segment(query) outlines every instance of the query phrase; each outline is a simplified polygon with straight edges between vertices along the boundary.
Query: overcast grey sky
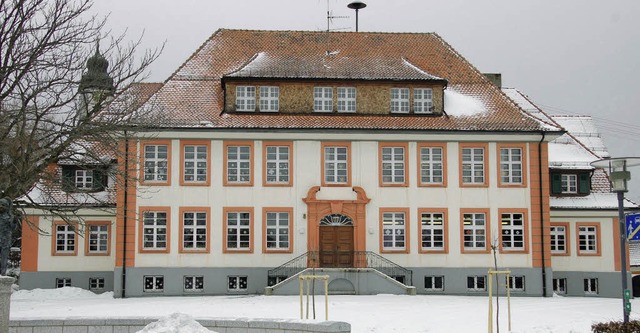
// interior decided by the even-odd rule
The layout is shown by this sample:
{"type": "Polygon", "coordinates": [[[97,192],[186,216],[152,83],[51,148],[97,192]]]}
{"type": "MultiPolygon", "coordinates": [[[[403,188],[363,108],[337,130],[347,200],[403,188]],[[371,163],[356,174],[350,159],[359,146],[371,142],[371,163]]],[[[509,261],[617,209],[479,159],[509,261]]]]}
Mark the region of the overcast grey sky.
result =
{"type": "MultiPolygon", "coordinates": [[[[640,156],[640,1],[636,0],[444,0],[362,0],[369,6],[359,11],[359,30],[393,32],[436,32],[481,71],[503,73],[503,86],[517,88],[550,113],[561,114],[584,114],[593,116],[612,156],[640,156]]],[[[110,14],[109,25],[116,33],[127,29],[132,38],[144,32],[144,47],[155,47],[166,41],[165,51],[151,69],[150,81],[163,81],[218,28],[281,30],[327,30],[327,7],[334,16],[351,16],[332,20],[331,29],[355,30],[355,12],[346,7],[350,0],[97,0],[93,10],[101,14],[110,14]]],[[[640,167],[632,169],[631,198],[640,201],[640,167]]]]}

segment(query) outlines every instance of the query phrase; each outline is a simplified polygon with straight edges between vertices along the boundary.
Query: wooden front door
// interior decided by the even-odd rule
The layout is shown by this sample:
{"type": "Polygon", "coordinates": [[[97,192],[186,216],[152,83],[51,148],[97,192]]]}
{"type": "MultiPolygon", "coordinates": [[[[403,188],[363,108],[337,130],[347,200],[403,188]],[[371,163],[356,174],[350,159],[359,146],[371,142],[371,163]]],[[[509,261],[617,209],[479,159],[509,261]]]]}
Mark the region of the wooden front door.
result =
{"type": "Polygon", "coordinates": [[[320,225],[320,267],[353,267],[354,249],[354,231],[353,226],[340,226],[320,225]]]}

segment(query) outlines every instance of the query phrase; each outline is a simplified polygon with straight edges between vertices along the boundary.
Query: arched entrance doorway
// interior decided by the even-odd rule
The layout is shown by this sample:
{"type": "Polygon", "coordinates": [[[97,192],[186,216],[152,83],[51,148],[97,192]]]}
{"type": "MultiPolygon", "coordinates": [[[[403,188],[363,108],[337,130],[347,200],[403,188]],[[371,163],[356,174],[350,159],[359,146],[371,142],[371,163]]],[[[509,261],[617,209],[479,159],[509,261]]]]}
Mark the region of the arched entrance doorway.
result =
{"type": "Polygon", "coordinates": [[[320,220],[319,249],[319,263],[320,267],[353,267],[354,253],[354,235],[353,220],[348,216],[340,214],[330,214],[320,220]]]}

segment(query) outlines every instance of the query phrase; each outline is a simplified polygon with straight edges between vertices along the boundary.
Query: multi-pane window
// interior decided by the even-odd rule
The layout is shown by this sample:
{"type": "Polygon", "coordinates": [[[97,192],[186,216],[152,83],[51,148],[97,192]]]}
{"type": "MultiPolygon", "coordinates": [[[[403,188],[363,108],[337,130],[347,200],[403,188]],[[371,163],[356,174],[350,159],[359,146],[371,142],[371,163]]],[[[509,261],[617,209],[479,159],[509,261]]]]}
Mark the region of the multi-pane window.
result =
{"type": "Polygon", "coordinates": [[[578,249],[580,254],[597,254],[598,250],[598,233],[597,226],[593,225],[579,225],[578,228],[578,249]]]}
{"type": "Polygon", "coordinates": [[[256,103],[255,97],[256,91],[255,86],[236,86],[236,111],[255,111],[256,103]]]}
{"type": "Polygon", "coordinates": [[[381,152],[381,162],[382,184],[405,184],[405,147],[382,147],[381,152]]]}
{"type": "Polygon", "coordinates": [[[391,93],[391,113],[409,113],[409,88],[391,88],[390,95],[391,93]]]}
{"type": "Polygon", "coordinates": [[[386,250],[404,250],[406,246],[406,217],[404,212],[384,212],[382,217],[383,231],[383,248],[386,250]]]}
{"type": "Polygon", "coordinates": [[[288,250],[290,246],[290,216],[288,212],[266,212],[266,226],[265,230],[266,234],[266,246],[268,250],[288,250]]]}
{"type": "Polygon", "coordinates": [[[290,146],[266,146],[266,184],[288,184],[290,181],[290,146]]]}
{"type": "Polygon", "coordinates": [[[414,113],[433,113],[433,93],[431,88],[415,88],[414,91],[413,101],[414,113]]]}
{"type": "Polygon", "coordinates": [[[168,145],[144,145],[144,182],[168,182],[168,145]]]}
{"type": "Polygon", "coordinates": [[[55,225],[55,246],[57,254],[74,254],[76,250],[76,230],[75,226],[63,223],[55,225]]]}
{"type": "Polygon", "coordinates": [[[109,225],[105,224],[89,224],[87,228],[88,228],[88,252],[92,254],[104,254],[108,253],[109,245],[109,225]]]}
{"type": "Polygon", "coordinates": [[[486,290],[486,276],[467,276],[467,289],[471,291],[482,291],[486,290]]]}
{"type": "Polygon", "coordinates": [[[164,276],[144,276],[143,279],[144,286],[143,287],[143,291],[146,292],[162,292],[164,289],[164,276]]]}
{"type": "Polygon", "coordinates": [[[89,289],[92,290],[103,290],[105,287],[105,282],[104,278],[90,278],[89,281],[89,289]]]}
{"type": "Polygon", "coordinates": [[[509,289],[513,291],[524,291],[525,289],[525,277],[523,276],[511,276],[511,274],[508,278],[507,283],[509,289]]]}
{"type": "Polygon", "coordinates": [[[487,234],[486,215],[483,213],[463,213],[463,241],[464,249],[469,250],[486,250],[487,234]]]}
{"type": "Polygon", "coordinates": [[[567,279],[565,278],[554,278],[553,281],[553,289],[554,293],[559,294],[566,294],[567,292],[567,279]]]}
{"type": "Polygon", "coordinates": [[[249,252],[251,243],[251,217],[249,212],[226,212],[226,239],[227,249],[240,250],[245,250],[249,252]]]}
{"type": "Polygon", "coordinates": [[[561,177],[561,192],[564,193],[577,193],[578,189],[578,179],[577,174],[562,174],[561,177]]]}
{"type": "Polygon", "coordinates": [[[232,183],[251,183],[251,146],[227,146],[227,182],[232,183]]]}
{"type": "Polygon", "coordinates": [[[183,152],[184,156],[183,177],[184,182],[197,182],[201,183],[207,181],[208,147],[205,145],[184,145],[183,152]]]}
{"type": "Polygon", "coordinates": [[[596,278],[585,278],[583,281],[584,293],[590,295],[594,294],[598,294],[598,279],[596,278]]]}
{"type": "Polygon", "coordinates": [[[260,89],[260,111],[273,112],[277,112],[279,109],[279,87],[275,86],[261,86],[260,89]]]}
{"type": "Polygon", "coordinates": [[[242,291],[247,290],[248,280],[247,276],[228,276],[228,290],[231,291],[242,291]]]}
{"type": "Polygon", "coordinates": [[[424,279],[424,288],[428,291],[443,291],[444,289],[444,276],[425,276],[424,279]]]}
{"type": "Polygon", "coordinates": [[[485,184],[485,172],[484,168],[485,164],[484,149],[482,148],[462,148],[462,182],[465,184],[485,184]]]}
{"type": "Polygon", "coordinates": [[[202,292],[204,289],[204,277],[202,276],[184,276],[184,291],[189,292],[202,292]]]}
{"type": "Polygon", "coordinates": [[[445,241],[444,234],[444,213],[437,213],[423,212],[420,214],[421,224],[421,244],[422,250],[444,250],[445,241]]]}
{"type": "Polygon", "coordinates": [[[521,148],[500,148],[500,178],[502,184],[523,184],[523,164],[522,153],[523,153],[521,148]]]}
{"type": "Polygon", "coordinates": [[[75,185],[77,189],[92,189],[93,187],[93,181],[94,177],[93,174],[93,170],[84,170],[80,169],[82,170],[76,170],[75,173],[75,185]]]}
{"type": "Polygon", "coordinates": [[[325,183],[338,184],[346,184],[349,182],[348,177],[348,147],[336,146],[326,146],[324,149],[324,178],[325,183]]]}
{"type": "Polygon", "coordinates": [[[550,243],[551,249],[551,253],[561,254],[567,253],[567,233],[566,226],[561,226],[555,225],[557,226],[551,226],[550,231],[551,240],[550,243]]]}
{"type": "Polygon", "coordinates": [[[356,112],[356,88],[352,87],[337,87],[337,110],[340,112],[356,112]]]}
{"type": "Polygon", "coordinates": [[[182,215],[183,230],[182,241],[183,250],[207,250],[207,212],[196,212],[184,211],[182,215]]]}
{"type": "Polygon", "coordinates": [[[443,166],[443,148],[439,147],[420,147],[420,182],[423,184],[443,184],[444,179],[443,166]]]}
{"type": "Polygon", "coordinates": [[[314,87],[314,111],[319,112],[333,112],[333,88],[329,87],[314,87]]]}
{"type": "Polygon", "coordinates": [[[56,278],[56,288],[71,287],[71,278],[56,278]]]}
{"type": "Polygon", "coordinates": [[[502,250],[524,250],[525,246],[524,231],[525,233],[524,214],[520,213],[501,213],[501,240],[502,250]]]}
{"type": "Polygon", "coordinates": [[[163,250],[167,249],[167,233],[168,229],[167,216],[167,212],[161,211],[143,211],[143,249],[148,250],[163,250]]]}

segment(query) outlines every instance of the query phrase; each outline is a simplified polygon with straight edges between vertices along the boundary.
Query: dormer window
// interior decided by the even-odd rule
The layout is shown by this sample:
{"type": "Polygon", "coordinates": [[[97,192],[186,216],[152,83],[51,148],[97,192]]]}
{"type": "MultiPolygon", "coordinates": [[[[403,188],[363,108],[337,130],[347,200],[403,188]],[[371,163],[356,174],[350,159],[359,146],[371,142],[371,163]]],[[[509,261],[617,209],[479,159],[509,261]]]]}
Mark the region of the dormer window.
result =
{"type": "Polygon", "coordinates": [[[391,113],[409,113],[409,88],[391,88],[391,113]]]}
{"type": "Polygon", "coordinates": [[[431,88],[414,88],[413,105],[413,113],[433,113],[433,93],[431,88]]]}
{"type": "Polygon", "coordinates": [[[260,104],[259,102],[261,112],[278,112],[279,108],[279,87],[275,86],[261,86],[260,89],[260,104]]]}
{"type": "Polygon", "coordinates": [[[333,87],[314,87],[314,112],[333,112],[333,87]]]}
{"type": "Polygon", "coordinates": [[[86,170],[80,169],[75,171],[75,185],[77,189],[82,190],[87,190],[92,189],[93,185],[93,170],[86,170]]]}
{"type": "Polygon", "coordinates": [[[337,108],[338,112],[356,112],[356,87],[337,87],[337,108]]]}
{"type": "Polygon", "coordinates": [[[588,195],[590,192],[590,173],[585,171],[586,172],[569,172],[565,173],[555,172],[551,172],[551,186],[552,194],[561,195],[588,195]]]}
{"type": "Polygon", "coordinates": [[[574,194],[578,192],[577,174],[562,174],[561,177],[561,193],[566,194],[574,194]]]}
{"type": "Polygon", "coordinates": [[[251,111],[251,112],[255,111],[256,105],[255,92],[256,94],[255,86],[236,86],[236,111],[251,111]]]}
{"type": "Polygon", "coordinates": [[[62,189],[66,192],[72,193],[75,192],[94,192],[103,191],[107,185],[107,180],[106,171],[103,167],[91,166],[63,165],[61,168],[62,179],[61,180],[62,189]]]}

